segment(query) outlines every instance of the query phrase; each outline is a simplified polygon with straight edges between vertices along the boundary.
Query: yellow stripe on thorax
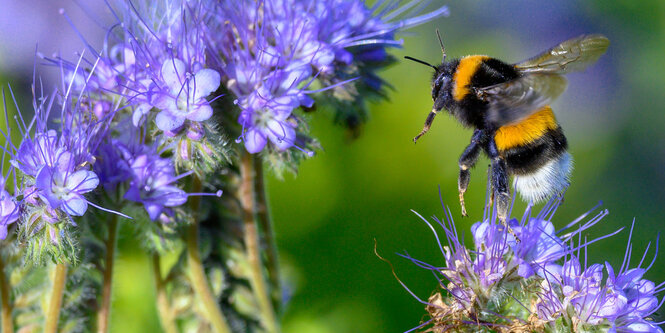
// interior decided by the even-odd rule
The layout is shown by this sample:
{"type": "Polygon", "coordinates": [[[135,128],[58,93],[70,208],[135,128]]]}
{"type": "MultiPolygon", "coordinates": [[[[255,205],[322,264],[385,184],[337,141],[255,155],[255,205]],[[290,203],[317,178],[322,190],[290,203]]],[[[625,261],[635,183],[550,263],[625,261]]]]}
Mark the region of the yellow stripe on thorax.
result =
{"type": "Polygon", "coordinates": [[[453,81],[455,84],[453,92],[453,96],[454,100],[458,101],[460,100],[469,93],[468,85],[469,85],[472,77],[476,72],[478,68],[484,60],[489,58],[487,56],[477,55],[472,55],[461,58],[457,69],[454,74],[453,81]]]}
{"type": "Polygon", "coordinates": [[[556,129],[558,125],[550,106],[545,106],[540,110],[516,124],[503,126],[498,129],[495,134],[495,140],[497,147],[501,152],[511,148],[525,145],[536,140],[541,137],[549,130],[556,129]]]}

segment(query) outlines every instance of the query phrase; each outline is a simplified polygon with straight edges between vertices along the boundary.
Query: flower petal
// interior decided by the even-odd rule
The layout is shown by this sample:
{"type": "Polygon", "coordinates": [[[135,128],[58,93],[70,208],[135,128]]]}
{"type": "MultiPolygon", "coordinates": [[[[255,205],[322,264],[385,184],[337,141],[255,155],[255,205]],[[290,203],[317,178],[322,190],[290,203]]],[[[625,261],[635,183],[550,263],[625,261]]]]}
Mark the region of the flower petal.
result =
{"type": "Polygon", "coordinates": [[[153,221],[157,219],[163,210],[163,206],[157,204],[151,203],[146,203],[144,206],[151,220],[153,221]]]}
{"type": "Polygon", "coordinates": [[[204,105],[191,105],[190,112],[191,110],[191,112],[187,114],[186,118],[193,121],[204,121],[209,119],[212,115],[213,111],[210,105],[206,104],[202,104],[204,105]]]}
{"type": "Polygon", "coordinates": [[[85,170],[79,170],[67,176],[65,185],[68,190],[77,192],[79,194],[83,194],[89,192],[93,190],[97,187],[99,183],[99,179],[95,173],[91,171],[85,170]]]}
{"type": "Polygon", "coordinates": [[[143,103],[134,109],[132,116],[132,121],[133,125],[138,127],[141,123],[141,119],[142,119],[144,115],[148,114],[149,112],[152,107],[151,105],[146,103],[143,103]]]}
{"type": "Polygon", "coordinates": [[[253,127],[252,129],[247,130],[244,136],[245,147],[249,153],[257,153],[263,149],[267,142],[265,135],[253,127]]]}
{"type": "Polygon", "coordinates": [[[216,90],[219,86],[221,81],[221,76],[217,71],[210,69],[202,69],[195,74],[194,79],[189,81],[188,84],[191,86],[188,88],[194,89],[193,94],[194,100],[196,103],[200,99],[206,97],[216,90]]]}
{"type": "Polygon", "coordinates": [[[184,117],[176,116],[165,110],[158,113],[155,120],[157,126],[160,130],[167,131],[171,131],[176,129],[181,126],[184,122],[185,118],[184,117]]]}
{"type": "Polygon", "coordinates": [[[185,64],[180,60],[175,58],[173,59],[169,59],[164,62],[161,67],[161,71],[162,77],[165,83],[169,89],[171,93],[177,93],[181,90],[183,83],[185,75],[185,64]]]}
{"type": "Polygon", "coordinates": [[[70,215],[77,216],[82,216],[86,212],[88,204],[86,200],[80,195],[75,193],[70,193],[69,197],[63,201],[62,207],[65,212],[70,215]]]}
{"type": "Polygon", "coordinates": [[[289,148],[293,146],[295,141],[295,130],[288,124],[272,120],[268,122],[268,137],[280,150],[284,150],[289,148]]]}

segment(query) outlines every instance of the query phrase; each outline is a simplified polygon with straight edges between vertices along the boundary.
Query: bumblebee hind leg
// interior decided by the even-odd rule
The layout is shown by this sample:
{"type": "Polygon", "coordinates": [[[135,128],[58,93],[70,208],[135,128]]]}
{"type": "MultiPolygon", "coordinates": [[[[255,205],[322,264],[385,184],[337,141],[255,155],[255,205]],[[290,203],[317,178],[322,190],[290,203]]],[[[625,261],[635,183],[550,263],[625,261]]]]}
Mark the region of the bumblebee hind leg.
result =
{"type": "Polygon", "coordinates": [[[458,180],[458,190],[462,216],[468,216],[465,206],[464,195],[468,187],[470,179],[470,170],[475,164],[478,158],[483,137],[483,131],[476,128],[469,144],[461,155],[458,163],[460,168],[458,180]]]}

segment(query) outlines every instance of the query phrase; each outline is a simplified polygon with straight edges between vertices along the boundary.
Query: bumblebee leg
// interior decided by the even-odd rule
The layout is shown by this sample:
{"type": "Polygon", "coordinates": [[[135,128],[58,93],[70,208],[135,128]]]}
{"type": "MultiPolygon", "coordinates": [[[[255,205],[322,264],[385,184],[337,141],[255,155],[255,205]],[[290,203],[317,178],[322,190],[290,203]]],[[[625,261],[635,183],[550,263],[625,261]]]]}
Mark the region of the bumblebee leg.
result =
{"type": "Polygon", "coordinates": [[[460,169],[458,181],[458,189],[462,215],[464,217],[468,216],[465,207],[464,195],[467,189],[470,179],[470,173],[469,169],[474,166],[478,158],[481,146],[480,145],[483,135],[483,130],[476,129],[472,137],[470,144],[466,147],[459,160],[459,167],[460,169]]]}
{"type": "Polygon", "coordinates": [[[418,139],[422,136],[427,132],[428,132],[438,111],[434,108],[428,115],[425,122],[423,130],[413,139],[414,143],[416,143],[418,139]]]}
{"type": "Polygon", "coordinates": [[[488,154],[492,162],[492,171],[491,181],[496,202],[497,216],[509,233],[519,242],[519,239],[508,225],[506,220],[510,203],[510,198],[508,186],[508,177],[505,160],[500,156],[494,140],[490,139],[488,146],[488,154]]]}

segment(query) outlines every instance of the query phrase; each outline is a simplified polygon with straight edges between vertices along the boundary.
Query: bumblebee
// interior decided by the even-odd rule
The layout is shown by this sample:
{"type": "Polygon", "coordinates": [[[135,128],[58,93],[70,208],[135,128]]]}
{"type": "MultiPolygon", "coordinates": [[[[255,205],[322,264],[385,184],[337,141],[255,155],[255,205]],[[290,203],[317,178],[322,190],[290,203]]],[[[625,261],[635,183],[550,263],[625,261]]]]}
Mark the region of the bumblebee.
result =
{"type": "Polygon", "coordinates": [[[492,196],[496,201],[497,217],[505,224],[510,201],[508,185],[509,177],[513,177],[514,186],[525,201],[538,202],[564,190],[568,185],[573,162],[567,150],[567,140],[549,105],[556,98],[565,90],[567,82],[563,74],[582,70],[597,60],[606,51],[610,41],[603,35],[583,35],[566,41],[536,56],[516,64],[511,64],[483,55],[472,55],[447,61],[444,47],[437,29],[437,34],[443,55],[443,62],[438,67],[411,57],[406,58],[434,68],[435,72],[432,81],[433,110],[428,114],[423,130],[414,138],[414,143],[429,130],[437,113],[445,109],[463,125],[474,129],[471,141],[459,158],[459,170],[458,187],[462,215],[467,216],[464,197],[470,178],[470,170],[475,164],[482,149],[491,161],[491,178],[492,196]]]}

